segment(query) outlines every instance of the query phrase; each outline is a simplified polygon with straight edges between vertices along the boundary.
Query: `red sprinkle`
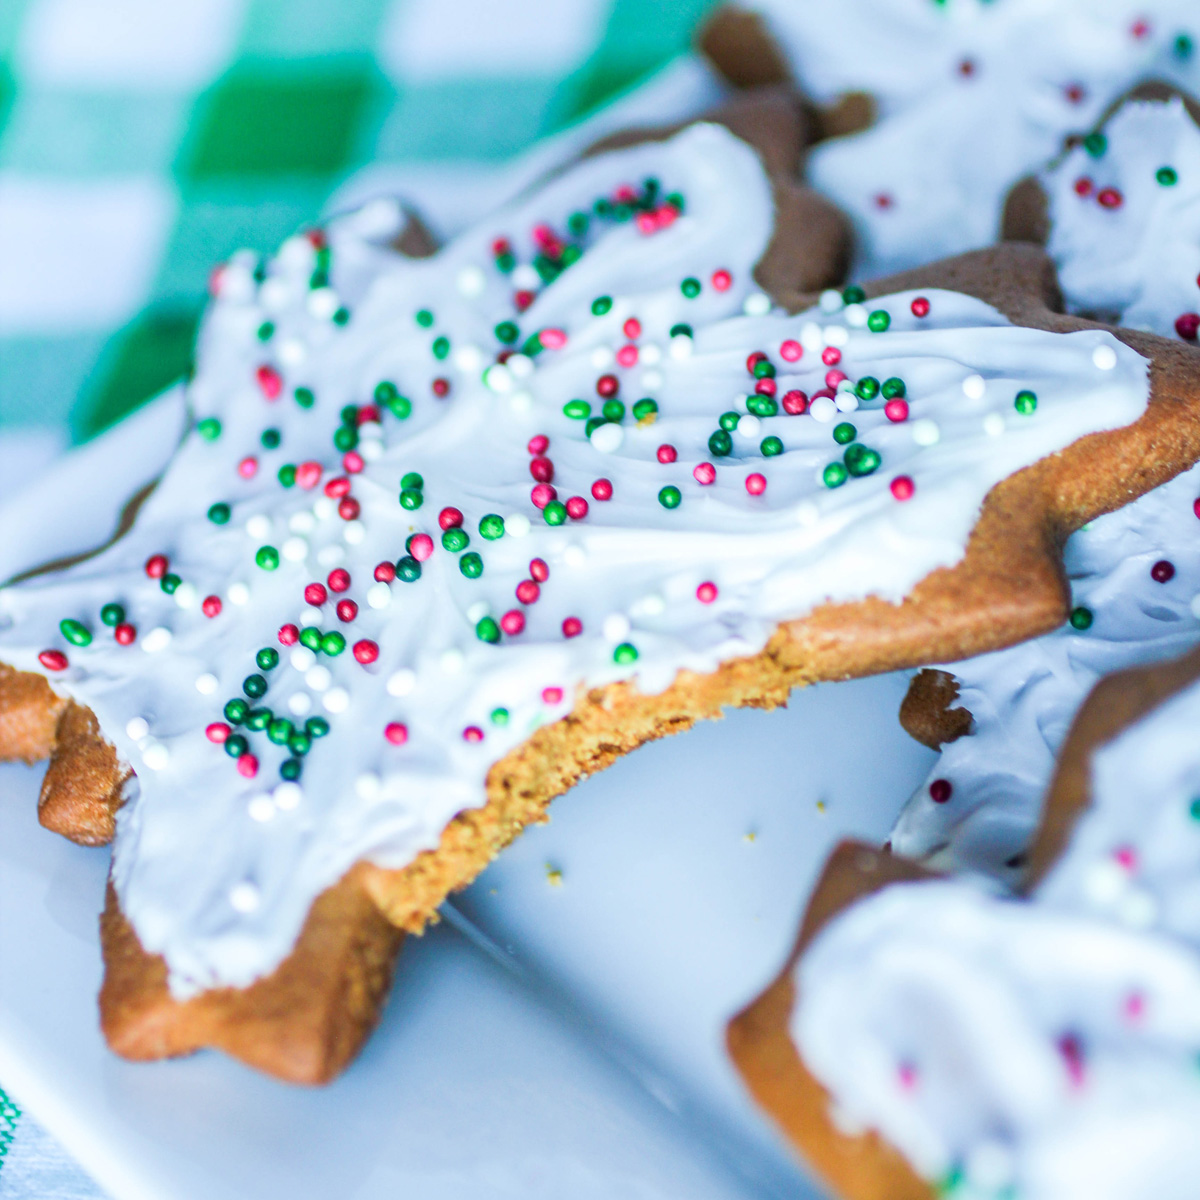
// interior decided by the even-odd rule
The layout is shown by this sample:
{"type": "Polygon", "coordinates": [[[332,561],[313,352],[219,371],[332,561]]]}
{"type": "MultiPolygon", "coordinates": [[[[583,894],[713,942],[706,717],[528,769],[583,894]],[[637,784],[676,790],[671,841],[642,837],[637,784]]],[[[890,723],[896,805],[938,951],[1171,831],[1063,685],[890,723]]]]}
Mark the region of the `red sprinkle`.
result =
{"type": "Polygon", "coordinates": [[[693,476],[699,484],[705,486],[710,485],[716,480],[716,469],[714,465],[708,462],[702,462],[697,464],[693,471],[693,476]]]}
{"type": "Polygon", "coordinates": [[[531,306],[536,297],[534,292],[522,289],[514,292],[513,298],[513,302],[518,312],[523,312],[531,306]]]}
{"type": "Polygon", "coordinates": [[[383,561],[376,565],[374,569],[374,578],[377,582],[390,583],[396,578],[396,572],[394,564],[389,561],[383,561]]]}
{"type": "Polygon", "coordinates": [[[351,481],[347,478],[343,476],[330,479],[326,484],[324,488],[324,492],[326,496],[336,499],[347,495],[351,489],[351,481]]]}
{"type": "Polygon", "coordinates": [[[427,561],[432,556],[434,549],[434,544],[432,539],[428,534],[420,533],[413,535],[409,542],[408,550],[412,557],[419,562],[427,561]]]}
{"type": "Polygon", "coordinates": [[[357,414],[357,424],[361,426],[368,423],[380,423],[381,419],[381,412],[378,406],[373,404],[366,404],[360,407],[357,414]]]}
{"type": "Polygon", "coordinates": [[[169,564],[167,557],[161,554],[155,554],[148,559],[145,564],[145,572],[148,577],[152,579],[161,579],[167,571],[169,564]]]}
{"type": "Polygon", "coordinates": [[[613,494],[613,486],[610,480],[606,478],[599,478],[593,482],[591,489],[591,493],[594,499],[598,501],[607,501],[611,499],[613,494]]]}
{"type": "Polygon", "coordinates": [[[38,657],[39,661],[47,670],[60,671],[67,669],[69,663],[65,654],[57,650],[46,650],[39,653],[38,657]]]}
{"type": "Polygon", "coordinates": [[[569,517],[574,520],[581,520],[587,517],[589,509],[588,503],[586,499],[580,496],[574,496],[567,499],[565,505],[569,517]]]}
{"type": "Polygon", "coordinates": [[[265,398],[270,401],[276,400],[280,395],[282,388],[282,378],[277,370],[268,365],[264,364],[257,369],[256,374],[258,384],[265,398]]]}
{"type": "Polygon", "coordinates": [[[247,479],[253,478],[256,474],[258,469],[258,460],[253,456],[247,456],[238,463],[237,469],[238,473],[242,478],[247,479]]]}
{"type": "Polygon", "coordinates": [[[237,760],[237,770],[243,777],[252,778],[257,774],[259,765],[258,759],[253,754],[247,753],[240,756],[237,760]]]}
{"type": "Polygon", "coordinates": [[[890,210],[895,203],[893,197],[888,193],[877,193],[874,198],[874,203],[876,207],[882,211],[890,210]]]}
{"type": "Polygon", "coordinates": [[[808,405],[808,396],[801,390],[793,389],[785,393],[782,399],[782,406],[785,412],[791,415],[801,415],[807,411],[808,405]]]}
{"type": "Polygon", "coordinates": [[[345,453],[342,460],[343,469],[350,474],[355,474],[359,473],[364,469],[365,463],[361,455],[356,450],[352,450],[345,453]]]}
{"type": "Polygon", "coordinates": [[[1115,209],[1121,206],[1123,202],[1123,197],[1121,192],[1117,189],[1113,187],[1107,187],[1100,190],[1097,194],[1097,201],[1103,207],[1111,209],[1115,209]]]}
{"type": "Polygon", "coordinates": [[[232,731],[230,726],[223,722],[212,722],[206,728],[206,736],[209,741],[218,744],[223,744],[227,739],[232,731]]]}
{"type": "Polygon", "coordinates": [[[1140,1021],[1145,1014],[1146,1004],[1146,999],[1143,993],[1137,992],[1131,992],[1126,998],[1123,1005],[1123,1009],[1126,1019],[1135,1022],[1140,1021]]]}
{"type": "Polygon", "coordinates": [[[540,341],[544,348],[552,350],[559,349],[566,345],[568,340],[566,333],[562,330],[557,328],[542,329],[538,336],[540,341]]]}
{"type": "Polygon", "coordinates": [[[469,726],[464,729],[463,734],[464,740],[470,743],[478,743],[482,741],[484,737],[483,731],[477,726],[469,726]]]}
{"type": "Polygon", "coordinates": [[[749,373],[753,375],[755,367],[761,362],[766,361],[767,357],[764,352],[755,350],[748,355],[746,362],[746,368],[749,373]]]}
{"type": "Polygon", "coordinates": [[[1094,184],[1092,180],[1086,176],[1081,176],[1075,182],[1073,186],[1075,192],[1079,197],[1084,198],[1088,197],[1093,192],[1094,184]]]}
{"type": "Polygon", "coordinates": [[[715,584],[709,581],[701,583],[697,588],[696,593],[697,598],[701,603],[710,604],[714,602],[718,595],[718,590],[715,584]]]}
{"type": "Polygon", "coordinates": [[[1124,869],[1129,872],[1134,872],[1138,865],[1138,857],[1136,849],[1128,844],[1114,849],[1113,856],[1114,860],[1124,869]]]}
{"type": "Polygon", "coordinates": [[[846,373],[836,368],[826,371],[824,378],[826,386],[830,389],[836,389],[839,383],[847,379],[846,373]]]}
{"type": "Polygon", "coordinates": [[[729,271],[724,269],[719,269],[712,273],[711,280],[712,286],[719,292],[723,292],[728,290],[732,284],[732,277],[729,271]]]}
{"type": "Polygon", "coordinates": [[[755,472],[747,476],[745,482],[746,491],[752,495],[760,495],[766,490],[767,484],[766,478],[760,473],[755,472]]]}
{"type": "Polygon", "coordinates": [[[114,629],[114,637],[118,644],[123,645],[130,645],[136,640],[137,632],[136,627],[129,623],[120,623],[114,629]]]}
{"type": "Polygon", "coordinates": [[[439,399],[444,398],[450,393],[450,383],[447,379],[439,377],[434,379],[431,385],[431,389],[434,395],[439,399]]]}
{"type": "Polygon", "coordinates": [[[203,614],[209,618],[214,618],[221,613],[223,606],[221,599],[215,595],[209,595],[203,601],[201,607],[203,614]]]}
{"type": "Polygon", "coordinates": [[[1193,511],[1195,516],[1200,520],[1200,498],[1197,498],[1193,503],[1193,511]]]}
{"type": "Polygon", "coordinates": [[[537,483],[531,490],[531,501],[539,510],[543,508],[558,496],[555,488],[547,483],[537,483]]]}
{"type": "Polygon", "coordinates": [[[549,567],[545,560],[539,558],[535,558],[530,561],[529,568],[532,579],[540,583],[546,582],[549,578],[549,567]]]}
{"type": "Polygon", "coordinates": [[[927,316],[930,311],[930,301],[924,297],[916,297],[911,303],[910,308],[914,316],[921,318],[927,316]]]}
{"type": "Polygon", "coordinates": [[[803,348],[800,343],[792,339],[788,339],[780,344],[780,355],[785,361],[792,362],[798,361],[803,356],[803,348]]]}
{"type": "Polygon", "coordinates": [[[1085,1073],[1082,1047],[1077,1037],[1072,1034],[1068,1034],[1059,1039],[1058,1048],[1063,1059],[1071,1085],[1077,1088],[1083,1086],[1085,1073]]]}
{"type": "Polygon", "coordinates": [[[947,780],[945,778],[933,780],[929,786],[929,793],[932,800],[938,804],[944,804],[950,799],[953,791],[952,784],[947,780]]]}
{"type": "Polygon", "coordinates": [[[639,357],[638,347],[630,343],[619,348],[615,356],[617,363],[626,368],[636,365],[639,357]]]}
{"type": "Polygon", "coordinates": [[[542,690],[542,698],[543,702],[549,705],[556,705],[562,702],[564,693],[562,688],[555,686],[548,686],[542,690]]]}
{"type": "Polygon", "coordinates": [[[1185,340],[1196,341],[1200,332],[1200,314],[1189,312],[1180,315],[1175,322],[1175,329],[1179,336],[1185,340]]]}
{"type": "Polygon", "coordinates": [[[562,631],[565,638],[572,638],[581,634],[583,630],[583,626],[581,620],[575,617],[567,617],[562,624],[562,631]]]}
{"type": "Polygon", "coordinates": [[[520,610],[514,609],[503,614],[499,623],[504,633],[510,636],[515,636],[521,633],[525,627],[525,616],[520,610]]]}
{"type": "Polygon", "coordinates": [[[642,329],[640,321],[634,317],[629,317],[623,324],[623,333],[628,339],[633,340],[637,339],[641,335],[642,329]]]}
{"type": "Polygon", "coordinates": [[[355,643],[352,651],[355,659],[360,663],[365,665],[373,663],[379,658],[379,648],[377,643],[368,639],[364,639],[355,643]]]}
{"type": "Polygon", "coordinates": [[[917,1072],[914,1065],[907,1062],[903,1062],[898,1065],[897,1072],[898,1080],[901,1086],[904,1090],[911,1091],[916,1086],[917,1078],[917,1072]]]}
{"type": "Polygon", "coordinates": [[[341,593],[347,591],[351,583],[351,576],[344,568],[336,568],[330,572],[327,578],[328,585],[331,591],[337,593],[341,593]]]}
{"type": "Polygon", "coordinates": [[[533,579],[521,581],[517,586],[515,592],[516,598],[522,603],[528,605],[536,602],[540,596],[540,587],[533,579]]]}
{"type": "Polygon", "coordinates": [[[615,375],[610,374],[606,374],[599,377],[596,384],[596,391],[603,398],[610,398],[616,395],[619,389],[619,381],[615,375]]]}
{"type": "Polygon", "coordinates": [[[890,484],[890,490],[894,498],[898,501],[906,501],[912,498],[915,493],[915,485],[910,476],[902,475],[893,479],[890,484]]]}
{"type": "Polygon", "coordinates": [[[384,734],[385,738],[390,744],[399,746],[405,744],[408,738],[408,731],[406,725],[400,722],[393,721],[388,723],[384,729],[384,734]]]}
{"type": "Polygon", "coordinates": [[[323,605],[329,597],[325,586],[318,582],[307,584],[304,590],[304,598],[306,603],[314,607],[319,607],[323,605]]]}
{"type": "Polygon", "coordinates": [[[527,445],[528,452],[532,455],[536,456],[545,454],[550,445],[550,439],[545,435],[540,434],[532,437],[527,445]]]}
{"type": "Polygon", "coordinates": [[[827,366],[833,366],[837,364],[841,361],[841,352],[836,346],[826,346],[821,353],[822,362],[827,366]]]}
{"type": "Polygon", "coordinates": [[[351,521],[355,520],[360,516],[361,508],[359,501],[355,498],[351,496],[347,496],[340,501],[337,509],[339,517],[346,521],[351,521]]]}
{"type": "Polygon", "coordinates": [[[755,386],[755,392],[762,395],[775,396],[777,389],[777,383],[775,379],[765,377],[756,381],[755,386]]]}
{"type": "Polygon", "coordinates": [[[1151,577],[1158,583],[1167,583],[1174,577],[1176,570],[1173,564],[1167,560],[1160,560],[1151,567],[1151,577]]]}
{"type": "Polygon", "coordinates": [[[886,402],[884,409],[885,415],[890,421],[899,423],[905,421],[909,414],[909,407],[907,401],[901,398],[894,398],[886,402]]]}
{"type": "Polygon", "coordinates": [[[296,482],[303,489],[310,490],[316,486],[320,481],[323,471],[322,465],[314,461],[306,461],[298,466],[296,472],[296,482]]]}
{"type": "Polygon", "coordinates": [[[299,627],[293,623],[287,623],[280,627],[278,634],[278,639],[281,644],[285,646],[290,646],[296,644],[299,638],[299,627]]]}
{"type": "Polygon", "coordinates": [[[554,469],[552,461],[548,458],[543,456],[538,456],[531,459],[530,464],[530,473],[536,482],[551,483],[554,477],[554,469]]]}
{"type": "Polygon", "coordinates": [[[657,458],[660,463],[667,464],[675,462],[677,458],[677,452],[675,447],[669,444],[663,444],[658,447],[656,452],[657,458]]]}
{"type": "Polygon", "coordinates": [[[342,599],[336,606],[336,613],[339,620],[345,623],[353,621],[356,617],[358,613],[358,607],[357,603],[349,599],[342,599]]]}
{"type": "Polygon", "coordinates": [[[441,510],[438,519],[440,527],[444,530],[455,527],[461,527],[463,523],[463,513],[455,507],[446,507],[441,510]]]}

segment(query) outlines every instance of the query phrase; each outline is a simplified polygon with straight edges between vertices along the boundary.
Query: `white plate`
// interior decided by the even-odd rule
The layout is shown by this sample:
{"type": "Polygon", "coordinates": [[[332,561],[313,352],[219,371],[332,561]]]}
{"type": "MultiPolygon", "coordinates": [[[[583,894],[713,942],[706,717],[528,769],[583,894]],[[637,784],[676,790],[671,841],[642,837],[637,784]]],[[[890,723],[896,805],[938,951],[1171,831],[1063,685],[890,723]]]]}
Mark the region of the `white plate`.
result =
{"type": "MultiPolygon", "coordinates": [[[[36,826],[37,769],[0,767],[0,1079],[118,1200],[459,1198],[666,1197],[704,1200],[815,1195],[768,1124],[748,1102],[722,1050],[724,1022],[773,974],[785,953],[816,871],[836,839],[853,834],[880,840],[933,757],[901,731],[896,716],[906,680],[887,677],[800,691],[787,711],[739,713],[639,751],[555,802],[552,824],[529,831],[447,913],[447,923],[422,939],[410,939],[401,957],[395,997],[361,1059],[336,1085],[319,1092],[285,1087],[212,1053],[173,1063],[134,1066],[109,1055],[98,1033],[95,997],[101,973],[97,925],[108,852],[75,847],[36,826]]],[[[60,465],[0,512],[6,536],[0,575],[107,536],[123,498],[170,456],[183,416],[175,391],[60,465]],[[88,506],[62,502],[71,493],[89,496],[88,506]]]]}

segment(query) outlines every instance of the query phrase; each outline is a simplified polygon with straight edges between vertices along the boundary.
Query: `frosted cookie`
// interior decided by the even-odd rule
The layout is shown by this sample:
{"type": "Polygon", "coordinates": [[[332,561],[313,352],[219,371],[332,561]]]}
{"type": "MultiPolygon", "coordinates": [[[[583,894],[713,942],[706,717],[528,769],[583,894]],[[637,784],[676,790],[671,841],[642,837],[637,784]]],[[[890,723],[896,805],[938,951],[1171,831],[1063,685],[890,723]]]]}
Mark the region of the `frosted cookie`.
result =
{"type": "Polygon", "coordinates": [[[1200,715],[1200,656],[1108,677],[1093,693],[1068,738],[1034,856],[1032,887],[1022,900],[1001,897],[969,882],[928,878],[913,864],[850,843],[838,848],[815,891],[796,949],[776,982],[729,1026],[729,1045],[749,1087],[799,1149],[845,1200],[924,1196],[1136,1199],[1191,1196],[1200,1167],[1195,1128],[1200,1112],[1196,1067],[1200,1046],[1200,804],[1200,758],[1192,732],[1200,715]]]}
{"type": "MultiPolygon", "coordinates": [[[[1019,879],[1056,754],[1078,706],[1100,676],[1122,668],[1174,656],[1200,641],[1200,561],[1197,557],[1200,474],[1195,469],[1119,511],[1100,518],[1070,539],[1063,556],[1073,595],[1071,621],[1045,638],[917,676],[901,715],[913,735],[942,751],[940,757],[899,818],[891,838],[894,850],[946,869],[979,868],[1012,883],[1019,879]]],[[[1056,262],[1069,309],[1100,314],[1191,343],[1200,321],[1200,129],[1180,98],[1164,102],[1131,101],[1041,178],[1050,225],[1048,249],[1056,262]]]]}
{"type": "Polygon", "coordinates": [[[420,263],[380,248],[392,231],[378,205],[286,243],[271,261],[235,260],[219,274],[188,391],[197,423],[127,535],[98,557],[0,591],[0,658],[94,716],[113,768],[94,806],[117,815],[100,1014],[109,1043],[128,1057],[151,1058],[213,1044],[289,1079],[325,1080],[351,1057],[379,1010],[400,933],[421,931],[449,891],[464,885],[559,792],[637,745],[738,705],[780,705],[794,686],[984,651],[1055,627],[1067,612],[1057,548],[1071,528],[1186,468],[1200,456],[1200,359],[1187,347],[1053,313],[1054,273],[1039,250],[1005,246],[863,289],[827,292],[792,316],[761,289],[776,247],[810,228],[777,202],[756,152],[721,127],[702,123],[669,140],[594,157],[565,172],[420,263]]]}
{"type": "Polygon", "coordinates": [[[899,0],[881,6],[872,0],[849,0],[831,7],[783,0],[748,0],[722,9],[702,37],[702,47],[725,77],[738,84],[791,77],[819,106],[848,108],[854,116],[840,127],[850,134],[816,145],[806,158],[806,178],[854,218],[859,244],[859,271],[866,274],[899,269],[989,243],[996,238],[1005,194],[1018,179],[1056,155],[1068,135],[1090,129],[1114,99],[1143,79],[1160,78],[1195,90],[1200,82],[1200,19],[1191,0],[1067,0],[1050,5],[1038,0],[899,0]]]}

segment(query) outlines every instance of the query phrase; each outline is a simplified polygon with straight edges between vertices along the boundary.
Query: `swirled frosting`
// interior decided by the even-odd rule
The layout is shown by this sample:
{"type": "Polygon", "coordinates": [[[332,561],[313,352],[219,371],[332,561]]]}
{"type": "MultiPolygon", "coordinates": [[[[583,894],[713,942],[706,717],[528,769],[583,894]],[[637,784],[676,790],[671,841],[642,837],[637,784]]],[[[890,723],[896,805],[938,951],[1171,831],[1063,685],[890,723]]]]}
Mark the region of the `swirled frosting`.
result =
{"type": "Polygon", "coordinates": [[[701,124],[671,140],[593,159],[567,171],[422,262],[405,261],[375,243],[391,231],[376,207],[287,244],[271,262],[233,261],[219,275],[188,394],[199,420],[127,538],[92,561],[0,591],[0,656],[90,706],[141,785],[119,814],[113,876],[123,908],[147,949],[165,956],[174,993],[253,980],[287,955],[314,897],[361,858],[400,868],[437,842],[454,814],[484,802],[488,769],[540,726],[570,712],[578,687],[632,678],[647,692],[762,648],[776,625],[824,602],[875,594],[897,602],[930,570],[959,561],[984,497],[997,481],[1086,434],[1133,421],[1147,404],[1147,362],[1102,330],[1058,335],[1013,326],[981,301],[949,292],[893,295],[864,306],[853,291],[796,317],[775,312],[750,275],[772,232],[771,190],[754,153],[724,130],[701,124]]]}
{"type": "Polygon", "coordinates": [[[1117,96],[1144,78],[1164,78],[1193,90],[1200,79],[1200,21],[1190,0],[901,0],[882,6],[867,0],[847,0],[834,6],[758,0],[745,6],[761,12],[803,87],[822,102],[849,91],[864,91],[875,97],[880,117],[871,129],[814,146],[808,158],[807,178],[853,216],[861,241],[860,269],[867,275],[900,269],[990,243],[997,235],[1001,205],[1011,185],[1058,153],[1067,134],[1088,130],[1117,96]]]}

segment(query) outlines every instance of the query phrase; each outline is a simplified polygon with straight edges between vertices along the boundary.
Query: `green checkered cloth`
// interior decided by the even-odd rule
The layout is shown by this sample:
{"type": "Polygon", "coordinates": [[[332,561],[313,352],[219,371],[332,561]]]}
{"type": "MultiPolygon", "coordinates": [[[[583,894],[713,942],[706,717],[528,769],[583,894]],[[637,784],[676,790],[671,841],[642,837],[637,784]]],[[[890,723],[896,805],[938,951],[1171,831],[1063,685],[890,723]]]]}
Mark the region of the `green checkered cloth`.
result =
{"type": "MultiPolygon", "coordinates": [[[[11,488],[43,458],[104,429],[177,378],[186,368],[210,269],[240,247],[266,252],[329,208],[399,182],[448,233],[489,194],[479,181],[500,180],[513,157],[637,84],[687,50],[696,26],[714,0],[232,0],[0,0],[0,492],[11,488]]],[[[69,1158],[0,1090],[0,1198],[100,1196],[69,1158]]]]}

